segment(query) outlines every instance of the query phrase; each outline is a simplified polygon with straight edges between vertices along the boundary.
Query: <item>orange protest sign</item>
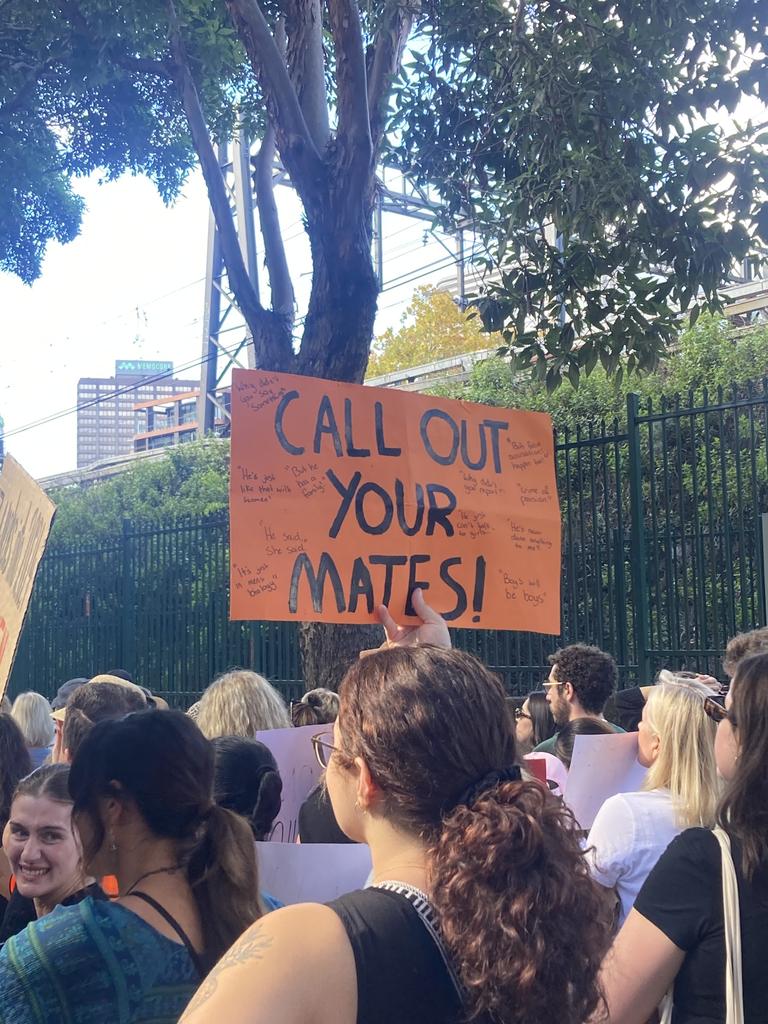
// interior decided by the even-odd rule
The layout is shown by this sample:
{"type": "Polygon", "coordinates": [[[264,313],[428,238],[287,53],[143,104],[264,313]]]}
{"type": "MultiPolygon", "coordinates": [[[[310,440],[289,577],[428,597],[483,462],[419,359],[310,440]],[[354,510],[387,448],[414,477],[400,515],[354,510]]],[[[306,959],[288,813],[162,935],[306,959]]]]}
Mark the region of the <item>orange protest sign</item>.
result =
{"type": "Polygon", "coordinates": [[[527,630],[556,634],[560,629],[560,516],[555,477],[552,425],[548,415],[495,408],[420,395],[256,370],[235,370],[232,383],[231,526],[231,618],[371,623],[378,603],[388,604],[396,620],[413,618],[410,596],[417,586],[427,591],[427,599],[453,626],[527,630]]]}

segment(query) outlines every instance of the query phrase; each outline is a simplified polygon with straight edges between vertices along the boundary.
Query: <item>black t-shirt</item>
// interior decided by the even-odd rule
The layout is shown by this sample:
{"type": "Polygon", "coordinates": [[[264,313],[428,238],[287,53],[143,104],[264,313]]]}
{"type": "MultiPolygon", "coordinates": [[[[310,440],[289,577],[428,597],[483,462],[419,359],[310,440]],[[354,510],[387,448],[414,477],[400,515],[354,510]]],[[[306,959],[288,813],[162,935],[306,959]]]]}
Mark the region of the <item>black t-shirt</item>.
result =
{"type": "Polygon", "coordinates": [[[419,901],[429,918],[429,925],[425,923],[409,897],[401,892],[375,888],[350,893],[328,904],[340,917],[353,950],[356,968],[358,999],[357,1024],[459,1024],[465,1017],[456,984],[432,932],[434,924],[427,905],[419,901]]]}
{"type": "Polygon", "coordinates": [[[349,843],[353,842],[341,829],[336,821],[332,806],[324,785],[319,785],[310,794],[301,806],[299,813],[299,836],[302,844],[322,843],[327,844],[349,843]]]}
{"type": "MultiPolygon", "coordinates": [[[[697,828],[687,830],[673,840],[648,877],[635,902],[635,909],[664,933],[686,956],[675,982],[673,1024],[722,1024],[725,1018],[725,951],[722,888],[721,854],[718,842],[709,830],[697,828]]],[[[768,946],[768,862],[760,865],[749,883],[744,879],[740,867],[740,845],[732,839],[732,850],[738,884],[741,921],[744,1016],[747,1024],[768,1024],[768,971],[765,966],[768,946]]]]}

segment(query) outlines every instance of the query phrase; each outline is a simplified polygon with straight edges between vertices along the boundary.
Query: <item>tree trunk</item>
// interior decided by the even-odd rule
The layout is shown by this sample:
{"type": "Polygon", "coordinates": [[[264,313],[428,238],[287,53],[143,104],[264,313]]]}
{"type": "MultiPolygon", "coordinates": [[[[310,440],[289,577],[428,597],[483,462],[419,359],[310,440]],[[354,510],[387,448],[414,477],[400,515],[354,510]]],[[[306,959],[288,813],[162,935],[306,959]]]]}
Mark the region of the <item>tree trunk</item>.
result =
{"type": "MultiPolygon", "coordinates": [[[[351,189],[348,183],[348,166],[338,166],[344,159],[344,152],[338,152],[336,166],[330,168],[330,186],[319,201],[306,210],[313,262],[313,281],[297,370],[302,375],[362,384],[365,375],[377,308],[378,284],[371,257],[372,171],[358,203],[351,202],[351,189]]],[[[383,639],[382,627],[374,625],[302,623],[299,632],[300,653],[305,689],[321,686],[336,690],[349,666],[363,650],[378,647],[383,639]]]]}
{"type": "Polygon", "coordinates": [[[336,691],[350,665],[359,657],[360,652],[380,646],[384,638],[382,627],[375,625],[342,625],[312,622],[300,623],[299,634],[299,645],[305,691],[318,687],[323,687],[336,691]]]}
{"type": "Polygon", "coordinates": [[[327,187],[319,190],[305,206],[312,255],[313,277],[307,316],[305,322],[297,372],[303,375],[362,384],[365,375],[377,308],[378,284],[371,255],[372,201],[374,178],[372,168],[363,183],[355,183],[354,166],[344,147],[340,147],[327,167],[327,187]]]}

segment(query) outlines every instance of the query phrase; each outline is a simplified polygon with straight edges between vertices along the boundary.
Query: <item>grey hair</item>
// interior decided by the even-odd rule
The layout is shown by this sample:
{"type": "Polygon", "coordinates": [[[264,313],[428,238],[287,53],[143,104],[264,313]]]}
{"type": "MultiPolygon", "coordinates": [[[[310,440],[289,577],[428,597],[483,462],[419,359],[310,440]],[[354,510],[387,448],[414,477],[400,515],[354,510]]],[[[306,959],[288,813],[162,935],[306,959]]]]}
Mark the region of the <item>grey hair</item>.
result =
{"type": "Polygon", "coordinates": [[[28,747],[48,747],[53,743],[55,732],[54,722],[51,718],[51,706],[45,697],[38,693],[30,691],[20,694],[14,701],[11,714],[24,736],[25,742],[28,747]]]}
{"type": "Polygon", "coordinates": [[[324,724],[333,723],[338,716],[340,699],[338,693],[326,688],[315,688],[305,693],[300,702],[307,704],[316,711],[324,724]]]}
{"type": "Polygon", "coordinates": [[[285,703],[275,688],[262,676],[252,671],[237,668],[222,675],[213,682],[202,695],[196,720],[198,727],[208,739],[226,736],[253,738],[258,731],[280,728],[291,728],[291,722],[285,703]]]}

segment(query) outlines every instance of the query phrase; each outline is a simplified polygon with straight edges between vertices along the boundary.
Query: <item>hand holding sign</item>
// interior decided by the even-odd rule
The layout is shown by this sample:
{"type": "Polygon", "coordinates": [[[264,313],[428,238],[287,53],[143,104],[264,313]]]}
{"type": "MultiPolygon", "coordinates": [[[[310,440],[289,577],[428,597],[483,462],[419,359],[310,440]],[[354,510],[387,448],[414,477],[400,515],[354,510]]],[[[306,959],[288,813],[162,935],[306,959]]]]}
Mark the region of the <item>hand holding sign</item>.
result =
{"type": "Polygon", "coordinates": [[[422,589],[415,589],[411,598],[414,611],[421,621],[416,626],[398,626],[385,604],[379,607],[378,612],[385,630],[387,646],[411,646],[427,644],[451,649],[451,641],[448,627],[443,617],[427,604],[422,589]]]}
{"type": "Polygon", "coordinates": [[[426,603],[422,590],[416,589],[412,596],[412,606],[421,621],[415,626],[401,626],[396,623],[386,605],[380,605],[376,611],[385,629],[386,639],[380,648],[362,651],[359,657],[364,657],[390,647],[399,647],[429,645],[450,649],[452,645],[448,628],[444,618],[426,603]]]}

